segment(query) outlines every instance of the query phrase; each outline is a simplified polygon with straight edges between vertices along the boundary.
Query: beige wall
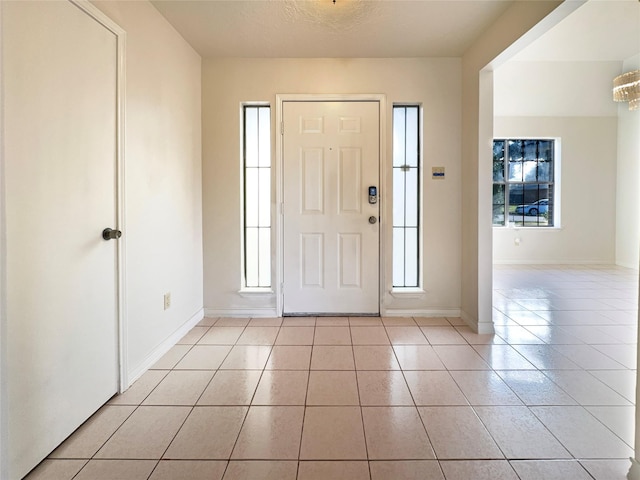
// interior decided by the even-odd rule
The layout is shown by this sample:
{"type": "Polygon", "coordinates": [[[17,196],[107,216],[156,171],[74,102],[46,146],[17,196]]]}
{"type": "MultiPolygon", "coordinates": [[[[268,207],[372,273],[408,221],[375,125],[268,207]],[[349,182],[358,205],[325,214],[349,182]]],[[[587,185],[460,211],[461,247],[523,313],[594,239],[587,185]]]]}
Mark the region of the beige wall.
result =
{"type": "Polygon", "coordinates": [[[545,232],[528,229],[519,230],[494,228],[494,259],[496,263],[613,263],[637,269],[640,250],[640,169],[638,162],[640,148],[638,116],[628,110],[628,104],[616,104],[611,97],[611,84],[613,77],[638,65],[637,56],[624,63],[619,61],[569,62],[509,62],[495,71],[495,136],[540,136],[542,132],[562,138],[562,160],[561,201],[562,229],[545,232]],[[601,183],[596,198],[592,194],[595,183],[601,183]],[[592,212],[597,222],[585,217],[585,211],[592,212]],[[520,247],[515,247],[514,238],[522,239],[520,247]]]}
{"type": "Polygon", "coordinates": [[[617,135],[617,117],[496,117],[494,133],[496,137],[558,137],[561,143],[560,162],[560,180],[556,188],[556,202],[560,201],[561,223],[555,229],[495,227],[493,231],[493,257],[495,263],[532,263],[536,264],[613,263],[615,258],[616,149],[617,135]],[[520,239],[520,244],[516,246],[515,239],[520,239]]]}
{"type": "MultiPolygon", "coordinates": [[[[424,256],[423,261],[425,293],[417,298],[398,298],[385,294],[383,309],[399,313],[408,308],[417,314],[443,312],[457,315],[460,303],[460,71],[460,59],[224,59],[203,61],[203,131],[204,299],[205,311],[218,315],[275,314],[275,299],[273,295],[253,297],[239,294],[242,279],[241,264],[241,209],[240,108],[242,102],[255,101],[270,102],[275,121],[275,94],[308,93],[365,93],[386,95],[387,118],[385,174],[390,177],[391,141],[391,106],[398,102],[419,102],[424,108],[424,210],[424,256]],[[431,166],[446,166],[445,181],[431,181],[431,166]]],[[[383,205],[389,206],[390,192],[381,191],[383,205]]],[[[389,278],[384,289],[389,290],[389,278]]],[[[390,232],[383,232],[386,239],[390,232]]],[[[388,255],[383,261],[389,263],[388,255]]]]}
{"type": "Polygon", "coordinates": [[[106,2],[93,3],[126,31],[126,121],[124,181],[125,187],[126,302],[127,340],[125,354],[130,378],[138,376],[179,339],[181,330],[202,318],[202,255],[201,138],[201,58],[148,2],[106,2]],[[171,308],[165,311],[163,307],[163,294],[171,292],[171,308]]]}

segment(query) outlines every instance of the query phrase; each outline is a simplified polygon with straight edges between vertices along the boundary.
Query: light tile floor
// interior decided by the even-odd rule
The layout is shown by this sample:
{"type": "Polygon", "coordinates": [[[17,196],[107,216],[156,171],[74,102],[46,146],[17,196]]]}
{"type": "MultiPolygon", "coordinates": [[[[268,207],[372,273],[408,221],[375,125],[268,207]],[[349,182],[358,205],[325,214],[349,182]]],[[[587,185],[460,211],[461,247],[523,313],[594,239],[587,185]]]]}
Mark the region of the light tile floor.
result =
{"type": "Polygon", "coordinates": [[[113,398],[28,476],[29,480],[247,479],[256,480],[364,479],[529,480],[624,480],[632,453],[636,365],[638,272],[616,267],[495,267],[494,317],[497,335],[476,335],[458,318],[366,318],[204,319],[125,393],[113,398]]]}

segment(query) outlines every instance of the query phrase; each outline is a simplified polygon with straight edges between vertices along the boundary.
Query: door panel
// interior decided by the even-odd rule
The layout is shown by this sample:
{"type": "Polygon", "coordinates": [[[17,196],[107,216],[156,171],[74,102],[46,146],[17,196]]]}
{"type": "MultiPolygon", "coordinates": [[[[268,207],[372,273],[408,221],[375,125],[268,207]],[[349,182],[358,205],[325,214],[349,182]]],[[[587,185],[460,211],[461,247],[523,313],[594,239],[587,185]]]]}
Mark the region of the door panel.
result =
{"type": "Polygon", "coordinates": [[[116,240],[104,241],[100,234],[105,227],[116,228],[116,131],[117,45],[115,35],[74,4],[60,1],[52,2],[3,2],[4,93],[7,226],[8,437],[10,478],[21,478],[118,390],[116,240]]]}
{"type": "Polygon", "coordinates": [[[379,204],[368,204],[368,186],[379,186],[379,102],[284,102],[283,109],[284,130],[283,143],[284,161],[284,288],[284,314],[378,314],[379,307],[379,204]],[[369,217],[373,217],[377,222],[370,224],[369,217]]]}

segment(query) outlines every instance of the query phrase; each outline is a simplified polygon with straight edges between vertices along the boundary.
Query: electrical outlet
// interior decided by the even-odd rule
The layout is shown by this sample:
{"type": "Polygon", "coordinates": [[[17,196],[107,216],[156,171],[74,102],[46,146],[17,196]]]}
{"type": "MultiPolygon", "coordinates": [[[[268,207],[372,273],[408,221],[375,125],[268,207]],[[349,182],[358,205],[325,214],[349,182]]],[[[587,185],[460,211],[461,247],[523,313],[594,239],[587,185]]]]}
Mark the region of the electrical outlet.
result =
{"type": "Polygon", "coordinates": [[[164,310],[166,310],[170,308],[171,304],[171,294],[169,293],[165,293],[164,296],[164,310]]]}

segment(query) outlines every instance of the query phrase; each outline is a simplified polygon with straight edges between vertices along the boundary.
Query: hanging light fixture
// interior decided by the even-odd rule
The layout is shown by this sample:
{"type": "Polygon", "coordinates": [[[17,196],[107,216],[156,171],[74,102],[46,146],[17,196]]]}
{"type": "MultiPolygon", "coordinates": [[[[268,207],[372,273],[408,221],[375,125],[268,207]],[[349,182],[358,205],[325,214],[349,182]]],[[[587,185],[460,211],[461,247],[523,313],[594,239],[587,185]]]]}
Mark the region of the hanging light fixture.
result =
{"type": "Polygon", "coordinates": [[[640,110],[640,70],[634,70],[613,78],[613,99],[617,102],[629,102],[629,110],[640,110]]]}

